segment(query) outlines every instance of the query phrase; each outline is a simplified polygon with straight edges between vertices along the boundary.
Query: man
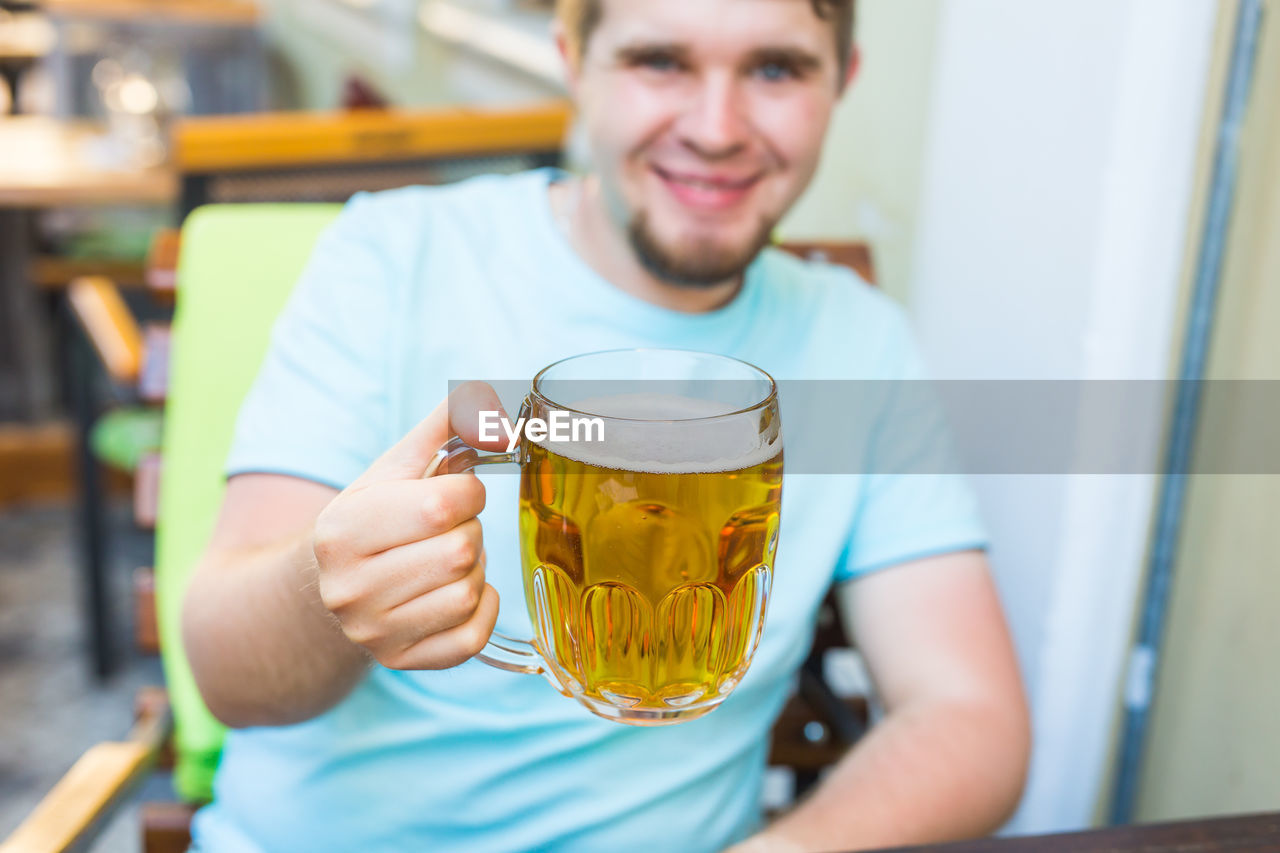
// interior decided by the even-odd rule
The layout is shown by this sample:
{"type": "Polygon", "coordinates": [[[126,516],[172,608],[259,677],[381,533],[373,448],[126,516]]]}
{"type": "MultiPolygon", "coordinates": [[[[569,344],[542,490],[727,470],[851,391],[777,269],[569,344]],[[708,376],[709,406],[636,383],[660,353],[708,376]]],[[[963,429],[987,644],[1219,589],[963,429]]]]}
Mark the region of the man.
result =
{"type": "Polygon", "coordinates": [[[543,365],[580,352],[640,346],[700,349],[741,357],[784,379],[912,378],[919,370],[900,312],[846,272],[762,251],[774,227],[812,179],[831,112],[858,67],[851,40],[852,2],[826,0],[561,0],[557,34],[590,150],[590,174],[580,180],[549,171],[357,198],[324,237],[276,330],[271,353],[240,417],[223,511],[185,602],[184,641],[209,708],[231,726],[212,804],[195,821],[196,844],[208,850],[719,850],[786,851],[852,849],[978,835],[997,827],[1019,799],[1028,753],[1028,720],[1015,659],[985,559],[971,500],[961,485],[932,477],[794,477],[784,488],[783,527],[767,626],[752,668],[723,706],[703,719],[663,728],[635,728],[597,719],[540,681],[490,669],[471,659],[495,628],[500,593],[507,619],[520,612],[513,477],[421,476],[434,452],[455,430],[476,444],[475,423],[451,423],[442,399],[450,378],[530,376],[543,365]],[[887,714],[802,804],[770,827],[759,826],[757,802],[769,730],[809,639],[818,602],[834,579],[851,601],[855,632],[887,714]]]}

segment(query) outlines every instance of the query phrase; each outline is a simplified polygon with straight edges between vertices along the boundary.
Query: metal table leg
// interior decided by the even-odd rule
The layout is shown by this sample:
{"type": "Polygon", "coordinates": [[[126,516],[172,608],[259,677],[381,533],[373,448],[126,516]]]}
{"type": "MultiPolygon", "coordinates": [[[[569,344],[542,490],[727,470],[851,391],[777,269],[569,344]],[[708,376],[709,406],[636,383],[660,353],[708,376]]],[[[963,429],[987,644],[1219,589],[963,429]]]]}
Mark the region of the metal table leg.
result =
{"type": "Polygon", "coordinates": [[[35,293],[28,279],[30,260],[30,216],[26,210],[0,207],[0,419],[35,421],[47,418],[52,414],[53,386],[49,361],[51,354],[48,335],[35,293]]]}
{"type": "MultiPolygon", "coordinates": [[[[83,603],[89,650],[94,674],[100,679],[107,679],[115,671],[116,659],[111,628],[113,624],[110,589],[107,580],[107,531],[105,503],[106,497],[101,470],[90,445],[90,434],[98,412],[97,396],[94,391],[96,358],[81,330],[70,327],[68,361],[69,391],[77,435],[77,464],[80,474],[79,516],[83,603]]],[[[74,328],[74,320],[66,324],[74,328]]]]}

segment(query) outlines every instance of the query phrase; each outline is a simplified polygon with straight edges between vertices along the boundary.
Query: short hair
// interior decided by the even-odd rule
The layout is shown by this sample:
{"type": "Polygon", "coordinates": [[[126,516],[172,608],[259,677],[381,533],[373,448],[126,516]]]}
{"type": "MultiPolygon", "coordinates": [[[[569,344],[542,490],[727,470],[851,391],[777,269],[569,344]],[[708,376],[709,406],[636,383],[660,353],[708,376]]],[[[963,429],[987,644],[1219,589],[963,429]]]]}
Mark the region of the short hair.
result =
{"type": "MultiPolygon", "coordinates": [[[[565,29],[570,54],[576,59],[582,56],[591,35],[600,22],[603,0],[556,0],[556,12],[565,29]]],[[[856,0],[809,0],[815,14],[820,19],[833,22],[839,66],[841,70],[848,64],[853,48],[853,36],[855,24],[856,0]]],[[[843,73],[839,79],[843,81],[843,73]]]]}

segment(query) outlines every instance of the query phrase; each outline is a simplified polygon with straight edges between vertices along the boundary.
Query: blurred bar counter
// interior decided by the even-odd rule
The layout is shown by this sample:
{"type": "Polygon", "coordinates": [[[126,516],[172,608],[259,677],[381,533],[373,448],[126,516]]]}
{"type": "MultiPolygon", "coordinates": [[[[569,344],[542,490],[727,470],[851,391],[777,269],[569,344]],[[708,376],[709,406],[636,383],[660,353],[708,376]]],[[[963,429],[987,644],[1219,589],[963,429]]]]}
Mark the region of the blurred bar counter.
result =
{"type": "Polygon", "coordinates": [[[257,23],[261,14],[257,4],[251,0],[40,0],[37,6],[53,16],[106,20],[136,20],[159,21],[167,20],[230,26],[249,26],[257,23]]]}

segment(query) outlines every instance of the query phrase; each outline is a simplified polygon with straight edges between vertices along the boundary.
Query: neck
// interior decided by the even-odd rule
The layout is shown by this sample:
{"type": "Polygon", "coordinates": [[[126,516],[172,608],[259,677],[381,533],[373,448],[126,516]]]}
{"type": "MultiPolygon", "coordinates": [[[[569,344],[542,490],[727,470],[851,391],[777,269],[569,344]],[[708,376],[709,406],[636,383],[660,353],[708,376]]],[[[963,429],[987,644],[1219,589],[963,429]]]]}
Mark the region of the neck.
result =
{"type": "Polygon", "coordinates": [[[617,224],[610,215],[597,180],[590,176],[551,183],[549,188],[550,202],[557,221],[574,251],[600,276],[623,292],[660,307],[686,313],[706,313],[722,307],[736,296],[742,285],[742,276],[702,287],[688,287],[671,283],[655,276],[640,263],[624,229],[617,224]]]}

